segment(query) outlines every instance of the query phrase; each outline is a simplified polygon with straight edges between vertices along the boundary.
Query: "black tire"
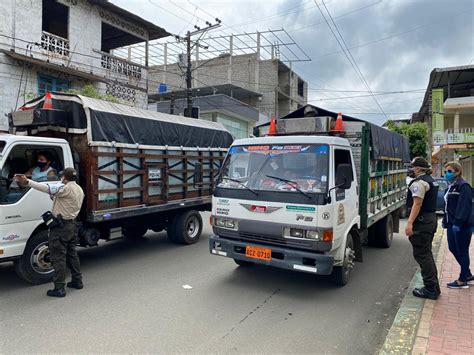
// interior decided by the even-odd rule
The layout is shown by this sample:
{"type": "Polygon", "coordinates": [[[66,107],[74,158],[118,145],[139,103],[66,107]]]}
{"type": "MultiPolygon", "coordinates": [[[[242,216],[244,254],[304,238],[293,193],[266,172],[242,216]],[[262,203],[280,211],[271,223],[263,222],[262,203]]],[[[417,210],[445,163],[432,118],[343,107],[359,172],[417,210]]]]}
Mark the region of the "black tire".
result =
{"type": "Polygon", "coordinates": [[[23,280],[29,283],[36,285],[47,283],[52,281],[53,277],[53,269],[49,259],[48,236],[48,230],[42,230],[33,235],[28,241],[24,253],[19,259],[15,260],[15,270],[18,276],[23,280]]]}
{"type": "Polygon", "coordinates": [[[233,259],[236,264],[242,267],[250,267],[255,265],[255,263],[243,260],[237,259],[233,259]]]}
{"type": "Polygon", "coordinates": [[[332,282],[339,286],[344,286],[349,282],[352,271],[354,264],[355,254],[353,241],[351,233],[347,235],[346,244],[345,248],[343,265],[334,267],[332,272],[331,277],[332,282]]]}
{"type": "Polygon", "coordinates": [[[197,211],[193,210],[189,210],[182,213],[178,215],[174,218],[174,222],[168,229],[168,234],[170,239],[174,242],[187,245],[196,243],[199,239],[202,232],[203,226],[201,215],[197,211]]]}
{"type": "Polygon", "coordinates": [[[136,225],[132,225],[124,226],[124,231],[123,231],[125,238],[132,240],[141,238],[146,234],[148,230],[148,226],[137,223],[136,225]]]}
{"type": "Polygon", "coordinates": [[[393,218],[391,214],[390,214],[376,224],[375,228],[375,232],[377,236],[377,241],[376,246],[383,248],[388,248],[391,246],[393,239],[393,218]]]}
{"type": "Polygon", "coordinates": [[[399,218],[404,219],[408,217],[408,210],[406,206],[407,205],[400,207],[399,212],[399,218]]]}
{"type": "Polygon", "coordinates": [[[389,214],[369,228],[368,235],[368,241],[369,245],[382,248],[388,248],[391,246],[393,239],[393,218],[391,214],[389,214]]]}

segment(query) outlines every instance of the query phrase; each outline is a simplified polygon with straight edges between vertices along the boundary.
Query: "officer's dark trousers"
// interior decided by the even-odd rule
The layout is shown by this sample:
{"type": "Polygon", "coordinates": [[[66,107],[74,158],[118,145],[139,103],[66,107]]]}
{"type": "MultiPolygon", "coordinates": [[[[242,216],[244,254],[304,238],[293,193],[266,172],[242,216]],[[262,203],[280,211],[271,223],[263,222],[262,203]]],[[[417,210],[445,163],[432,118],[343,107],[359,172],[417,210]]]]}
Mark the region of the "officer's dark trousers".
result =
{"type": "Polygon", "coordinates": [[[425,287],[431,291],[439,291],[439,284],[436,265],[432,252],[432,243],[437,227],[437,218],[435,213],[427,213],[425,214],[420,214],[413,224],[413,234],[409,239],[413,248],[413,255],[420,267],[423,280],[425,287]]]}
{"type": "Polygon", "coordinates": [[[64,288],[66,281],[67,268],[70,269],[73,281],[81,281],[82,277],[80,271],[80,264],[76,248],[77,234],[77,227],[75,223],[64,223],[63,227],[56,227],[49,230],[49,245],[51,261],[54,268],[54,275],[53,279],[56,289],[64,288]]]}
{"type": "Polygon", "coordinates": [[[450,223],[447,227],[447,231],[448,243],[449,249],[459,264],[461,268],[459,279],[461,281],[465,281],[472,276],[470,269],[470,265],[469,248],[471,240],[472,233],[471,232],[471,228],[462,228],[460,232],[456,233],[452,230],[452,226],[450,223]]]}

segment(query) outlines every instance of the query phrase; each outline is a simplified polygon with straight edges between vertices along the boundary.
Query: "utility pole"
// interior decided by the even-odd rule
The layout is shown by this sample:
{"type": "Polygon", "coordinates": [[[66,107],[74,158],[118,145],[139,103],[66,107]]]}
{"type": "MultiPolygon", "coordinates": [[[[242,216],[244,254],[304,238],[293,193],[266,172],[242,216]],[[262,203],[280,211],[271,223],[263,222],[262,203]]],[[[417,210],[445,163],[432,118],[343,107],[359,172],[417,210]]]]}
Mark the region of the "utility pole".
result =
{"type": "Polygon", "coordinates": [[[186,43],[186,56],[187,58],[185,75],[186,79],[186,88],[187,108],[185,111],[185,117],[192,117],[192,70],[192,51],[194,47],[200,47],[204,49],[208,49],[208,46],[203,46],[199,44],[199,39],[193,43],[192,37],[198,34],[202,34],[210,30],[220,27],[221,21],[217,18],[215,18],[216,23],[212,24],[206,20],[207,27],[201,28],[196,25],[194,26],[196,30],[192,32],[188,31],[185,38],[182,38],[178,36],[175,36],[178,42],[185,41],[186,43]]]}

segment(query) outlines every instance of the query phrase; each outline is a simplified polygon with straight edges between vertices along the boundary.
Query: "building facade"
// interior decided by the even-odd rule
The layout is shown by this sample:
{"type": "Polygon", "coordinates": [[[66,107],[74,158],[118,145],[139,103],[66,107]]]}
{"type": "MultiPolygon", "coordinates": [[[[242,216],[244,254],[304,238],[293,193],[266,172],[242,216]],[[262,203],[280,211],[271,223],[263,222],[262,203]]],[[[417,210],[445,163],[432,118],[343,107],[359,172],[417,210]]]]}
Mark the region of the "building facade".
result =
{"type": "MultiPolygon", "coordinates": [[[[278,119],[303,106],[307,103],[308,84],[289,67],[279,59],[259,59],[258,54],[252,53],[237,56],[223,55],[210,61],[193,61],[192,84],[193,92],[213,90],[213,94],[225,94],[236,100],[234,93],[240,95],[238,99],[243,104],[257,109],[260,114],[260,121],[268,120],[274,114],[278,119]],[[220,91],[220,87],[233,86],[234,91],[220,91]],[[239,91],[250,93],[246,96],[238,94],[239,91]]],[[[150,70],[150,77],[153,81],[165,84],[168,90],[167,94],[171,94],[175,91],[180,92],[185,87],[182,72],[182,68],[178,63],[154,66],[150,70]]],[[[155,94],[159,91],[159,85],[150,86],[150,95],[155,94]]]]}
{"type": "Polygon", "coordinates": [[[65,91],[71,89],[79,90],[87,84],[91,84],[101,93],[113,96],[123,103],[146,108],[148,100],[148,51],[146,51],[145,62],[140,64],[113,54],[115,49],[122,48],[138,43],[144,43],[144,47],[148,49],[148,41],[170,35],[165,30],[105,0],[1,0],[0,11],[3,15],[0,24],[0,96],[0,130],[7,130],[8,126],[6,115],[10,112],[17,109],[25,102],[48,91],[65,91]]]}
{"type": "Polygon", "coordinates": [[[430,79],[423,103],[418,113],[413,114],[411,122],[423,122],[427,124],[431,143],[430,157],[435,175],[442,176],[444,171],[444,164],[449,161],[458,160],[463,167],[463,175],[472,185],[474,181],[474,65],[444,68],[436,68],[431,72],[430,79]]]}

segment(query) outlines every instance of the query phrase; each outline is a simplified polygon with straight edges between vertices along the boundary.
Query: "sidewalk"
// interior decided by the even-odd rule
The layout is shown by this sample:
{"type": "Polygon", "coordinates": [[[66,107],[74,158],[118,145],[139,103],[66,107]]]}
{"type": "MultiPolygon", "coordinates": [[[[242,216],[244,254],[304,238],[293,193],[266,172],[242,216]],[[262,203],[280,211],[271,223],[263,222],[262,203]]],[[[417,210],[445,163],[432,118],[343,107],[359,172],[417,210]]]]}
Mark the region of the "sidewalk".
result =
{"type": "MultiPolygon", "coordinates": [[[[474,354],[474,320],[472,316],[474,313],[474,285],[471,285],[470,289],[448,289],[445,284],[454,280],[459,276],[459,266],[450,252],[447,245],[447,239],[444,231],[437,260],[440,275],[441,297],[436,301],[426,300],[421,315],[413,348],[412,354],[416,355],[423,354],[474,354]]],[[[474,243],[471,243],[470,256],[471,254],[471,270],[474,265],[474,243]]]]}
{"type": "MultiPolygon", "coordinates": [[[[423,286],[420,271],[416,272],[409,286],[392,325],[382,346],[378,353],[379,355],[392,354],[411,354],[415,355],[430,354],[474,354],[474,284],[468,289],[448,289],[445,284],[452,281],[459,276],[459,266],[448,249],[446,233],[440,226],[433,242],[433,252],[440,276],[441,296],[437,301],[420,299],[412,295],[413,288],[423,286]]],[[[471,269],[474,269],[474,240],[470,248],[471,261],[471,269]]]]}

